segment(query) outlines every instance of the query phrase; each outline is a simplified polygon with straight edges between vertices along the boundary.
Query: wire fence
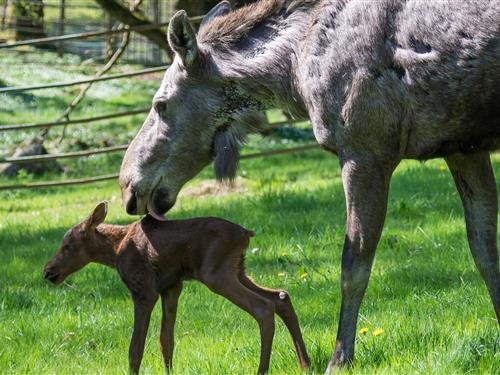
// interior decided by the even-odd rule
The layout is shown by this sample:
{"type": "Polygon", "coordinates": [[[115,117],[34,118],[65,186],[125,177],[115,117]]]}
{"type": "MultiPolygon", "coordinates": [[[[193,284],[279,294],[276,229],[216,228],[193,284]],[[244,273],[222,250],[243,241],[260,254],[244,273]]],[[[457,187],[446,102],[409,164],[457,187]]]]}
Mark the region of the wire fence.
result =
{"type": "MultiPolygon", "coordinates": [[[[39,128],[46,128],[79,124],[92,123],[122,117],[129,117],[149,112],[150,108],[139,108],[132,110],[112,113],[84,118],[74,119],[67,118],[62,120],[48,122],[0,125],[0,132],[11,131],[20,131],[39,128]]],[[[26,91],[66,87],[108,80],[114,80],[164,71],[168,66],[160,66],[126,73],[112,74],[100,77],[64,82],[14,87],[0,87],[0,94],[11,94],[26,91]]],[[[0,158],[0,164],[10,163],[15,164],[38,163],[61,159],[74,158],[83,158],[95,155],[122,152],[127,149],[128,144],[95,149],[62,153],[56,153],[43,155],[11,157],[0,158]]],[[[105,175],[56,181],[50,181],[4,185],[0,185],[0,191],[11,190],[47,188],[74,185],[87,184],[116,179],[119,174],[109,174],[105,175]]],[[[46,37],[11,43],[0,44],[0,49],[31,45],[35,46],[43,43],[77,39],[84,39],[92,37],[120,33],[127,30],[98,30],[88,32],[71,34],[52,37],[46,37]]],[[[307,151],[318,147],[317,143],[300,146],[241,155],[241,159],[247,159],[307,151]]],[[[169,23],[158,23],[160,24],[131,27],[130,30],[135,31],[157,28],[167,25],[169,23]]],[[[291,124],[304,121],[305,120],[286,121],[268,123],[269,128],[273,128],[287,124],[291,124]]],[[[192,17],[193,21],[200,21],[202,17],[192,17]]]]}
{"type": "MultiPolygon", "coordinates": [[[[116,28],[120,22],[108,13],[101,7],[91,1],[57,0],[43,0],[43,11],[31,11],[25,14],[14,9],[16,3],[26,3],[26,0],[0,0],[0,49],[6,50],[11,47],[36,46],[46,49],[57,50],[60,56],[66,53],[76,54],[86,59],[90,58],[101,61],[106,59],[111,46],[115,46],[118,42],[116,35],[125,32],[116,28]],[[16,38],[15,42],[7,42],[16,38]]],[[[171,60],[168,52],[140,33],[155,30],[165,31],[164,27],[168,24],[168,20],[176,9],[177,0],[142,0],[141,11],[149,21],[143,20],[139,17],[135,25],[130,25],[131,30],[136,31],[130,39],[129,47],[123,57],[123,61],[151,66],[157,66],[171,60]]],[[[195,25],[203,18],[195,11],[190,18],[195,25]]]]}

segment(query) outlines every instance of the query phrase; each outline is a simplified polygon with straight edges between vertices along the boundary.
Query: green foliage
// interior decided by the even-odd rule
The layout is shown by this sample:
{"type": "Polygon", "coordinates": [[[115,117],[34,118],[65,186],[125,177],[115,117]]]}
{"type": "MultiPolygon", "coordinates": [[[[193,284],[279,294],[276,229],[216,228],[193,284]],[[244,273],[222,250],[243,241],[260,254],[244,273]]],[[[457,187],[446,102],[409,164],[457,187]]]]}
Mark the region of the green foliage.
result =
{"type": "MultiPolygon", "coordinates": [[[[460,202],[444,162],[434,161],[425,164],[407,161],[398,168],[392,182],[388,215],[365,300],[362,306],[358,330],[366,328],[357,338],[356,362],[353,369],[345,372],[356,374],[500,373],[498,325],[486,290],[469,254],[460,202]]],[[[99,200],[110,200],[108,222],[125,224],[134,220],[123,212],[117,181],[47,190],[0,192],[0,374],[48,373],[67,374],[93,373],[112,374],[126,373],[128,344],[132,330],[132,303],[115,270],[92,264],[70,278],[58,288],[41,280],[44,263],[55,253],[66,230],[84,218],[99,200]]],[[[245,191],[220,196],[184,194],[169,215],[170,219],[212,215],[224,217],[255,231],[247,257],[247,272],[261,285],[288,289],[295,305],[313,364],[311,373],[320,374],[324,371],[334,344],[340,304],[340,259],[344,237],[345,207],[338,160],[326,151],[315,151],[241,161],[240,180],[245,191]]],[[[174,374],[247,374],[256,371],[259,355],[258,325],[246,314],[203,286],[194,282],[187,284],[180,301],[174,358],[174,374]]],[[[146,106],[158,82],[131,81],[115,83],[120,95],[102,98],[95,91],[82,111],[120,110],[135,101],[146,106]]],[[[142,120],[140,116],[135,120],[68,129],[67,144],[77,136],[98,144],[105,133],[112,138],[130,139],[142,120]]],[[[271,362],[271,374],[300,374],[287,331],[278,322],[271,362]]],[[[144,374],[157,374],[163,371],[157,338],[161,310],[158,305],[153,314],[142,369],[144,374]]],[[[65,164],[73,169],[67,176],[116,172],[122,155],[118,154],[65,164]]],[[[17,110],[10,114],[0,104],[0,119],[31,121],[36,117],[53,118],[53,107],[38,107],[37,115],[17,110]]],[[[289,146],[254,137],[245,152],[289,146]]],[[[214,175],[209,166],[184,191],[204,183],[214,175]]],[[[495,171],[500,174],[500,156],[494,156],[495,171]]],[[[43,102],[54,106],[61,97],[55,96],[43,102]]],[[[44,179],[60,177],[48,174],[44,179]]]]}

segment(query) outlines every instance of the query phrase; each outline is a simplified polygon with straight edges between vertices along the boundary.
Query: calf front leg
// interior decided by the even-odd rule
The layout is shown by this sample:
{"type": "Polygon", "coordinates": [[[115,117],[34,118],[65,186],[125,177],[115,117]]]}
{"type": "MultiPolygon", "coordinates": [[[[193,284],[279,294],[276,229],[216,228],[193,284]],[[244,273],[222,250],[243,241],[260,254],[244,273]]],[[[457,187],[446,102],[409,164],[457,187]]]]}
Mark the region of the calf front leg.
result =
{"type": "Polygon", "coordinates": [[[144,350],[145,342],[150,321],[151,313],[157,300],[157,295],[153,295],[146,297],[141,297],[133,296],[134,302],[134,327],[131,341],[129,349],[129,357],[130,371],[134,374],[138,374],[142,359],[144,350]]]}
{"type": "Polygon", "coordinates": [[[347,232],[342,255],[341,289],[342,297],[340,317],[335,349],[326,372],[330,373],[336,368],[353,361],[355,337],[359,308],[367,286],[376,249],[381,233],[386,213],[389,183],[393,168],[382,164],[370,157],[352,157],[342,161],[342,176],[346,199],[347,217],[347,232]]]}
{"type": "Polygon", "coordinates": [[[161,294],[162,304],[162,316],[160,336],[160,345],[164,361],[164,364],[167,372],[171,371],[174,346],[174,329],[176,318],[178,300],[182,290],[182,283],[180,283],[175,286],[167,290],[161,294]]]}
{"type": "Polygon", "coordinates": [[[483,152],[469,155],[456,154],[446,159],[458,190],[463,204],[469,245],[477,268],[485,282],[491,298],[499,324],[500,324],[500,280],[499,259],[497,245],[497,227],[498,201],[495,180],[491,164],[489,153],[483,152]]]}

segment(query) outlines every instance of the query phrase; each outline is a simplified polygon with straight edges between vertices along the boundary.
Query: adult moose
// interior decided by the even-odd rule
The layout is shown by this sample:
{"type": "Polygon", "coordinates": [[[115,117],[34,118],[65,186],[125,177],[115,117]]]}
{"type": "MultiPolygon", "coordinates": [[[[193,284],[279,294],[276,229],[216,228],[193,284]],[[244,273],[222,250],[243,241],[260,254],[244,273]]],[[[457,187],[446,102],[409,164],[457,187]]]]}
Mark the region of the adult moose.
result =
{"type": "Polygon", "coordinates": [[[500,9],[498,1],[458,2],[402,1],[264,0],[234,12],[224,0],[206,16],[197,35],[183,10],[176,13],[169,24],[168,40],[176,56],[153,99],[153,105],[148,117],[126,153],[119,177],[126,209],[129,214],[151,214],[158,217],[172,207],[182,186],[214,158],[216,172],[220,178],[231,177],[237,163],[239,141],[252,129],[245,116],[271,103],[285,108],[297,116],[309,116],[317,141],[323,148],[339,155],[347,207],[347,232],[343,250],[341,279],[342,301],[336,344],[328,372],[353,360],[357,315],[368,281],[376,248],[385,218],[390,178],[396,166],[404,158],[423,160],[444,157],[453,176],[464,206],[468,238],[475,262],[490,294],[497,317],[500,322],[500,276],[496,238],[498,205],[496,187],[488,152],[500,147],[500,9]]]}

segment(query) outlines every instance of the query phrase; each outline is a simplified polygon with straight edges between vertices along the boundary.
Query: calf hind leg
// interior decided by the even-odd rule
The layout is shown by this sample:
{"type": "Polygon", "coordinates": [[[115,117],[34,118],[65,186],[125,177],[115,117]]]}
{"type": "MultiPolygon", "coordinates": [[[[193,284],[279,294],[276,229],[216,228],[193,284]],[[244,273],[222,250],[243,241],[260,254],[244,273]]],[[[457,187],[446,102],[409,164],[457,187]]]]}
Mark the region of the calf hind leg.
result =
{"type": "Polygon", "coordinates": [[[161,293],[162,307],[162,315],[160,335],[160,345],[166,369],[169,373],[172,367],[172,362],[174,346],[174,328],[176,320],[177,307],[179,298],[182,290],[182,282],[168,289],[161,293]]]}
{"type": "Polygon", "coordinates": [[[289,331],[291,335],[301,367],[305,368],[309,367],[310,362],[300,328],[297,316],[293,307],[290,297],[286,291],[275,290],[262,287],[258,285],[251,279],[247,275],[242,272],[239,277],[242,284],[249,289],[274,303],[277,315],[281,318],[289,331]]]}
{"type": "Polygon", "coordinates": [[[469,245],[476,265],[485,283],[490,294],[499,324],[500,324],[500,280],[499,259],[497,245],[497,227],[498,201],[495,181],[489,154],[486,151],[470,155],[456,154],[446,159],[461,198],[463,204],[469,245]]]}
{"type": "Polygon", "coordinates": [[[269,366],[271,352],[275,326],[274,325],[274,305],[268,300],[248,289],[242,284],[234,274],[218,274],[203,281],[212,291],[226,298],[239,307],[246,311],[256,319],[259,325],[261,340],[261,353],[258,374],[266,374],[268,370],[269,366]]]}

